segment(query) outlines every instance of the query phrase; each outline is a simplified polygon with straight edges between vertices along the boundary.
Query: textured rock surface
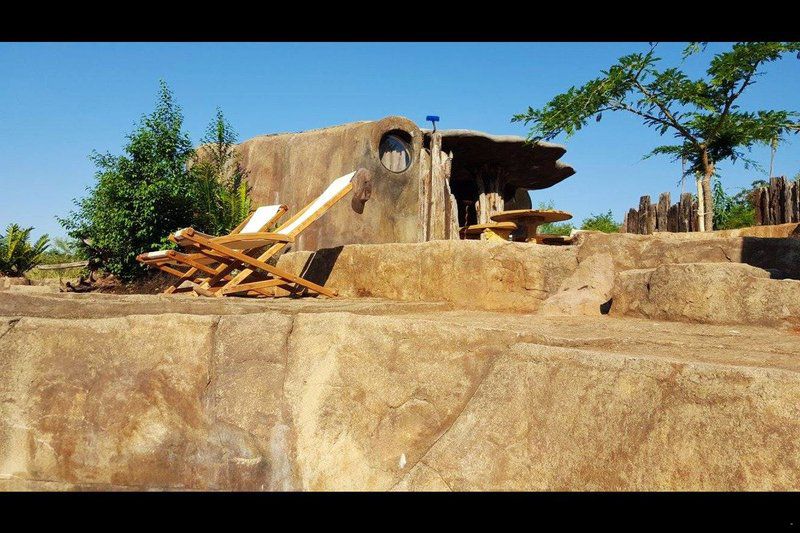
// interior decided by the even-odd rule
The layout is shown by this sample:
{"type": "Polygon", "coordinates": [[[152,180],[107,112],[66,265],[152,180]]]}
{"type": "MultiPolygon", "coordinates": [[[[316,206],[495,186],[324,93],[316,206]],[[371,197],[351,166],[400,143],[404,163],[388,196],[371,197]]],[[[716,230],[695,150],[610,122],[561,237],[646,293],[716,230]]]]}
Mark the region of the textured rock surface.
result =
{"type": "Polygon", "coordinates": [[[537,244],[462,240],[458,241],[436,241],[414,244],[354,245],[311,252],[298,252],[282,255],[277,265],[294,273],[301,273],[310,280],[335,288],[342,297],[373,296],[405,301],[446,301],[468,308],[532,312],[538,309],[544,299],[557,290],[563,280],[577,268],[576,248],[561,246],[542,246],[537,244]]]}
{"type": "Polygon", "coordinates": [[[780,238],[790,237],[795,238],[800,238],[800,223],[792,223],[758,226],[728,230],[721,230],[714,232],[717,235],[725,237],[744,237],[748,236],[755,237],[780,238]]]}
{"type": "Polygon", "coordinates": [[[605,234],[597,232],[581,232],[574,239],[577,244],[579,261],[599,253],[608,253],[613,257],[616,271],[651,268],[670,263],[743,263],[766,269],[777,269],[793,279],[800,279],[800,239],[794,238],[722,237],[715,233],[658,233],[651,235],[617,234],[605,234]]]}
{"type": "Polygon", "coordinates": [[[693,263],[662,265],[654,269],[642,269],[623,271],[617,276],[611,313],[615,315],[622,315],[662,319],[725,324],[800,325],[800,281],[771,279],[770,272],[744,264],[726,264],[693,263]]]}
{"type": "Polygon", "coordinates": [[[600,316],[611,296],[614,285],[614,266],[612,256],[606,253],[600,253],[584,259],[573,273],[563,281],[559,289],[546,300],[541,308],[541,312],[547,314],[600,316]]]}
{"type": "MultiPolygon", "coordinates": [[[[601,490],[654,489],[800,489],[800,374],[800,336],[792,330],[776,335],[773,328],[682,324],[609,317],[555,317],[459,310],[375,300],[283,300],[254,311],[250,302],[215,301],[213,313],[117,315],[148,300],[169,306],[160,297],[29,295],[41,317],[0,317],[0,489],[206,489],[313,490],[317,489],[420,490],[538,489],[601,490]],[[56,318],[69,305],[77,318],[56,318]]],[[[175,306],[203,301],[175,298],[175,306]]]]}

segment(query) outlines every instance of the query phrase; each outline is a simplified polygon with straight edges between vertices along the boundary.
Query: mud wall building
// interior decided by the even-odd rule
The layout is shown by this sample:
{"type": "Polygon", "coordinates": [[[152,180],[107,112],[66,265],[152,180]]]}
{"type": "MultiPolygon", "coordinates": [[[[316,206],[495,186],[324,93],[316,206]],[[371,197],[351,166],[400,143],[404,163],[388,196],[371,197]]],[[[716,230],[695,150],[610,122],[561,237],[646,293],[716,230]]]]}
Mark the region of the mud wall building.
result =
{"type": "Polygon", "coordinates": [[[546,188],[574,174],[572,167],[558,160],[567,151],[560,145],[541,143],[533,148],[518,136],[495,136],[471,130],[443,130],[434,132],[421,128],[405,117],[391,116],[380,120],[357,122],[305,132],[257,136],[240,144],[238,148],[242,165],[247,172],[255,205],[281,203],[289,206],[289,217],[318,196],[333,179],[362,167],[372,172],[372,195],[361,215],[355,213],[346,200],[334,205],[322,219],[304,231],[293,249],[308,250],[357,243],[420,242],[438,239],[458,239],[458,228],[467,224],[487,222],[490,215],[497,211],[530,207],[529,190],[546,188]]]}

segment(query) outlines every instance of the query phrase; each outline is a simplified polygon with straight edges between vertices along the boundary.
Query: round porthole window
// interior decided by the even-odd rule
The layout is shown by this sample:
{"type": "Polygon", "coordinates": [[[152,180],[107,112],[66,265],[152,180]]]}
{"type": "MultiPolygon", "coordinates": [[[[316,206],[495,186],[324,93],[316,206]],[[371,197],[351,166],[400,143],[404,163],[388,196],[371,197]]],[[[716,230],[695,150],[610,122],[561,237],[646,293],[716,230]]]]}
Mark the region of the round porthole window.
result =
{"type": "Polygon", "coordinates": [[[402,172],[408,169],[412,161],[412,148],[410,142],[410,137],[405,131],[395,130],[384,134],[380,141],[379,150],[379,155],[382,165],[389,170],[393,172],[402,172]]]}

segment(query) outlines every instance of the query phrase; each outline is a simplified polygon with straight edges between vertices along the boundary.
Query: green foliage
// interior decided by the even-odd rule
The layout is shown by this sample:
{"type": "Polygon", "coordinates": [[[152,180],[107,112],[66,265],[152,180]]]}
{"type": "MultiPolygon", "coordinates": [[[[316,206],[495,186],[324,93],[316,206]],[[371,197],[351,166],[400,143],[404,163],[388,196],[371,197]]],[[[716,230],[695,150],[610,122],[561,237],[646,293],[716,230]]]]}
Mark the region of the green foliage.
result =
{"type": "Polygon", "coordinates": [[[208,215],[206,223],[207,231],[214,234],[225,234],[235,228],[249,213],[251,208],[250,189],[245,179],[246,173],[242,168],[235,150],[236,134],[218,108],[215,119],[210,123],[202,140],[203,146],[197,151],[192,168],[193,175],[197,178],[200,189],[200,198],[208,215]]]}
{"type": "MultiPolygon", "coordinates": [[[[537,234],[546,234],[568,236],[575,227],[572,223],[567,222],[555,223],[550,222],[539,225],[537,229],[537,234]]],[[[544,210],[551,210],[555,209],[554,204],[551,200],[547,202],[540,202],[537,209],[544,210]]]]}
{"type": "Polygon", "coordinates": [[[599,231],[607,233],[615,233],[619,231],[620,224],[614,221],[612,212],[610,209],[607,213],[599,214],[598,215],[592,214],[582,222],[581,229],[599,231]]]}
{"type": "Polygon", "coordinates": [[[712,188],[714,199],[715,208],[714,219],[714,227],[717,229],[732,229],[755,226],[755,206],[753,200],[753,190],[764,183],[763,181],[754,182],[750,189],[743,189],[733,196],[726,194],[719,180],[714,180],[712,188]]]}
{"type": "Polygon", "coordinates": [[[41,264],[53,264],[71,262],[87,259],[79,242],[73,239],[55,238],[51,244],[50,248],[42,254],[41,260],[41,264]]]}
{"type": "MultiPolygon", "coordinates": [[[[664,154],[687,158],[692,172],[703,172],[702,153],[704,149],[714,163],[725,159],[745,159],[742,150],[757,144],[769,144],[789,132],[796,133],[800,127],[793,119],[800,115],[793,111],[762,110],[751,112],[742,111],[735,103],[744,90],[755,82],[760,66],[776,60],[786,53],[800,51],[800,43],[736,43],[730,51],[718,54],[711,61],[704,79],[692,80],[677,68],[657,69],[658,59],[653,46],[647,53],[637,53],[623,56],[599,77],[555,97],[540,109],[528,108],[526,113],[515,115],[512,120],[531,125],[531,138],[549,140],[564,132],[569,136],[586,126],[591,116],[599,121],[604,111],[627,111],[637,116],[649,127],[655,128],[662,135],[670,130],[681,143],[656,147],[649,155],[664,154]]],[[[700,52],[701,47],[694,43],[687,47],[687,55],[700,52]]]]}
{"type": "MultiPolygon", "coordinates": [[[[670,131],[679,142],[655,147],[646,157],[659,154],[668,155],[677,160],[685,159],[688,163],[687,174],[701,174],[707,182],[715,172],[715,164],[723,160],[743,160],[745,167],[756,164],[745,156],[746,151],[757,145],[768,145],[782,141],[787,134],[800,132],[797,112],[785,110],[767,110],[743,111],[737,103],[739,96],[760,77],[759,68],[787,54],[800,51],[800,42],[748,42],[734,44],[731,50],[714,56],[702,79],[691,79],[678,68],[659,69],[654,45],[647,53],[637,53],[624,56],[598,77],[579,87],[573,87],[555,97],[538,110],[531,107],[526,111],[511,118],[531,126],[529,137],[535,142],[541,139],[550,140],[562,133],[570,136],[585,127],[591,117],[599,122],[606,111],[623,111],[635,115],[648,127],[655,128],[661,136],[670,131]]],[[[684,52],[684,57],[706,50],[700,43],[691,43],[684,52]]],[[[713,212],[709,197],[708,209],[713,212]]]]}
{"type": "Polygon", "coordinates": [[[22,228],[16,224],[9,224],[4,235],[0,235],[0,274],[7,276],[21,276],[26,272],[40,263],[43,255],[49,245],[48,235],[44,235],[32,244],[28,241],[33,228],[22,228]]]}
{"type": "Polygon", "coordinates": [[[174,247],[167,236],[176,230],[190,226],[207,233],[218,233],[234,227],[249,212],[249,196],[241,171],[232,173],[226,181],[218,181],[232,156],[235,138],[220,111],[206,138],[211,141],[209,162],[197,157],[187,134],[182,131],[183,115],[167,85],[162,80],[155,110],[142,118],[134,131],[127,136],[128,141],[121,156],[94,153],[92,158],[97,168],[95,185],[84,198],[75,201],[77,209],[64,219],[59,219],[70,235],[80,243],[80,250],[91,262],[127,281],[144,275],[147,270],[134,259],[142,252],[174,247]]]}

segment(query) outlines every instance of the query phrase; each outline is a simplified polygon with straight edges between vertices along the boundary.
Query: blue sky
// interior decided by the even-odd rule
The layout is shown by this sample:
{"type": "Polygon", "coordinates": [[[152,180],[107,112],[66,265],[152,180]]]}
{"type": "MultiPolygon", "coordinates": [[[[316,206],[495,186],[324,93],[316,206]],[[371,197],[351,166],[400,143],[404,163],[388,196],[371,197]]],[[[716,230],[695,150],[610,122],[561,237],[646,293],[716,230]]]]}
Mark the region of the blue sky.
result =
{"type": "MultiPolygon", "coordinates": [[[[92,151],[119,153],[139,117],[153,109],[159,78],[167,80],[185,114],[185,128],[196,143],[219,105],[242,140],[259,134],[303,130],[395,114],[405,116],[424,126],[425,115],[440,115],[440,128],[470,128],[497,134],[527,134],[524,125],[509,122],[512,115],[532,106],[541,106],[554,95],[596,76],[623,54],[647,49],[644,43],[40,43],[2,43],[0,51],[0,229],[10,222],[36,227],[34,234],[65,235],[54,216],[68,214],[74,199],[93,183],[94,168],[88,158],[92,151]]],[[[558,138],[568,148],[563,160],[573,165],[578,173],[552,188],[533,192],[534,203],[552,200],[556,207],[573,213],[578,224],[584,217],[611,209],[618,221],[642,194],[679,193],[680,164],[663,157],[641,160],[651,148],[666,141],[628,115],[605,114],[601,123],[594,123],[571,138],[558,138]]],[[[800,110],[800,62],[793,56],[767,66],[766,74],[741,99],[742,108],[782,108],[800,110]]],[[[800,171],[800,140],[795,137],[777,151],[775,174],[793,176],[800,171]]],[[[725,187],[732,192],[765,175],[736,163],[719,165],[725,187]]],[[[710,44],[707,55],[687,59],[685,66],[690,74],[700,75],[710,54],[726,47],[722,44],[710,44]]],[[[661,43],[658,50],[665,62],[680,63],[681,43],[661,43]]],[[[769,149],[755,149],[750,156],[768,167],[769,149]]]]}

